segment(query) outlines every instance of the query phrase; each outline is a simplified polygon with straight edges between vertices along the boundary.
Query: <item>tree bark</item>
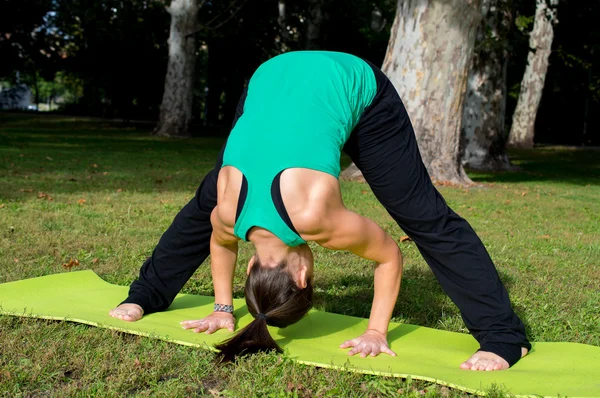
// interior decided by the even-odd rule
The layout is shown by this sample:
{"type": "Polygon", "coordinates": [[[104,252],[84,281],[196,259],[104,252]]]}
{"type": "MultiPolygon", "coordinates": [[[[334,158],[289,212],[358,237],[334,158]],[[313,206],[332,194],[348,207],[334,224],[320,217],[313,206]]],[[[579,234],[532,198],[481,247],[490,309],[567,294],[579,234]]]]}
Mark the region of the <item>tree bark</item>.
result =
{"type": "Polygon", "coordinates": [[[305,48],[307,50],[317,50],[321,48],[322,41],[322,26],[325,16],[322,8],[324,4],[325,0],[309,0],[308,10],[309,14],[307,20],[307,24],[305,48]]]}
{"type": "Polygon", "coordinates": [[[287,22],[286,4],[285,0],[278,0],[278,16],[277,21],[279,29],[281,36],[281,42],[284,47],[289,41],[290,37],[287,22]]]}
{"type": "Polygon", "coordinates": [[[363,182],[365,182],[365,180],[362,174],[362,173],[354,163],[351,163],[348,167],[341,172],[340,176],[342,179],[363,182]]]}
{"type": "Polygon", "coordinates": [[[549,62],[549,58],[554,35],[553,26],[556,22],[556,7],[558,0],[548,0],[552,8],[548,7],[547,0],[537,0],[534,25],[530,36],[528,61],[522,81],[519,97],[515,111],[509,136],[508,145],[512,147],[533,148],[535,121],[542,94],[549,62]]]}
{"type": "MultiPolygon", "coordinates": [[[[413,125],[423,161],[433,181],[462,185],[473,183],[466,174],[460,161],[460,139],[462,110],[468,74],[473,52],[476,30],[481,18],[481,0],[398,0],[397,12],[391,31],[391,35],[382,69],[390,79],[403,101],[413,125]]],[[[343,173],[341,177],[348,177],[347,173],[343,173]]]]}
{"type": "Polygon", "coordinates": [[[34,80],[35,100],[35,110],[38,111],[39,111],[39,104],[40,100],[39,87],[38,79],[36,71],[34,67],[33,80],[34,80]]]}
{"type": "Polygon", "coordinates": [[[397,12],[383,66],[383,70],[393,83],[403,101],[412,120],[423,161],[433,180],[449,182],[455,184],[467,184],[471,183],[460,162],[460,133],[462,110],[469,69],[473,52],[476,30],[481,18],[481,0],[449,0],[445,1],[431,0],[399,0],[397,12]]]}
{"type": "Polygon", "coordinates": [[[160,110],[159,122],[155,130],[155,135],[171,137],[190,137],[189,127],[192,115],[193,87],[196,58],[196,41],[193,34],[197,29],[197,21],[198,11],[203,3],[198,0],[172,0],[167,10],[171,16],[170,34],[168,42],[169,46],[169,56],[163,98],[160,110]]]}
{"type": "Polygon", "coordinates": [[[483,22],[478,27],[472,65],[468,81],[462,119],[462,146],[464,150],[462,157],[463,165],[471,168],[483,170],[493,170],[510,169],[511,165],[506,152],[506,143],[505,120],[507,87],[506,76],[508,52],[506,42],[512,23],[512,12],[507,0],[483,0],[482,5],[483,22]]]}

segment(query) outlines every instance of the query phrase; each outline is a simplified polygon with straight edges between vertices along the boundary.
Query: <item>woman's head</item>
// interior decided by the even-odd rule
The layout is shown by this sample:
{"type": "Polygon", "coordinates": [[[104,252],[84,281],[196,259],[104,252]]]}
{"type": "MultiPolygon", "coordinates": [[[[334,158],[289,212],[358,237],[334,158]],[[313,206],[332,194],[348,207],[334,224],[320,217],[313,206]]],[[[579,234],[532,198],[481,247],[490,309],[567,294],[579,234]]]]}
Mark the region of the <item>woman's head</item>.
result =
{"type": "Polygon", "coordinates": [[[281,353],[281,349],[268,333],[267,325],[283,328],[300,320],[312,308],[312,255],[293,257],[274,266],[262,264],[259,258],[255,255],[251,260],[248,269],[248,276],[245,287],[245,294],[248,310],[255,318],[251,323],[230,339],[217,346],[221,353],[222,359],[226,361],[234,360],[239,355],[275,350],[281,353]]]}

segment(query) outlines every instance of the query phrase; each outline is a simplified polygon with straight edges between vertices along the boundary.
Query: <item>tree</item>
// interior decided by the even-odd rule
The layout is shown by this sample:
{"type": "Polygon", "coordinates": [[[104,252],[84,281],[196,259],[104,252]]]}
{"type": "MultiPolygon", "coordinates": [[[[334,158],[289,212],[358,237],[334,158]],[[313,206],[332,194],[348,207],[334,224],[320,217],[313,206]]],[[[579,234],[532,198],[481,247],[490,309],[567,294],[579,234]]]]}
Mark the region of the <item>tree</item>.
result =
{"type": "Polygon", "coordinates": [[[535,122],[544,86],[554,34],[553,25],[557,23],[556,14],[556,8],[559,0],[549,0],[550,7],[546,0],[537,0],[534,25],[530,37],[530,50],[524,75],[522,80],[520,94],[514,114],[508,142],[509,146],[528,148],[533,147],[535,122]]]}
{"type": "Polygon", "coordinates": [[[52,29],[65,41],[61,69],[64,73],[64,81],[75,82],[82,86],[77,95],[72,91],[65,111],[94,116],[129,119],[134,118],[156,120],[163,91],[163,80],[165,75],[167,55],[166,38],[169,27],[169,16],[163,4],[155,0],[107,0],[88,2],[65,0],[53,0],[54,10],[51,20],[52,29]]]}
{"type": "MultiPolygon", "coordinates": [[[[160,112],[159,122],[155,130],[155,135],[173,137],[183,137],[190,136],[189,127],[192,117],[193,93],[196,58],[198,49],[196,35],[202,32],[207,39],[216,36],[212,32],[222,27],[234,18],[249,0],[231,0],[227,2],[216,2],[201,0],[171,0],[171,4],[167,9],[171,17],[171,21],[169,41],[169,58],[165,82],[165,87],[160,112]],[[198,12],[206,3],[207,12],[199,19],[198,12]]],[[[209,50],[209,62],[211,56],[209,50]]],[[[228,101],[232,102],[229,97],[228,101]]]]}
{"type": "Polygon", "coordinates": [[[192,117],[193,86],[196,57],[196,41],[194,33],[198,28],[198,12],[202,4],[195,0],[172,0],[167,10],[171,16],[169,43],[169,55],[162,103],[160,109],[160,116],[158,124],[155,130],[155,135],[171,137],[182,137],[189,136],[188,128],[192,117]]]}
{"type": "Polygon", "coordinates": [[[0,77],[12,77],[15,72],[26,73],[33,73],[37,71],[32,65],[56,55],[56,40],[48,30],[47,14],[52,10],[52,0],[32,0],[27,2],[7,1],[0,2],[0,77]]]}
{"type": "Polygon", "coordinates": [[[508,46],[507,39],[513,19],[511,5],[508,0],[483,0],[482,5],[483,19],[477,30],[476,42],[472,65],[468,81],[462,120],[462,135],[464,152],[462,158],[463,165],[473,168],[488,170],[507,169],[511,167],[506,151],[506,142],[505,123],[507,88],[506,76],[508,60],[508,46]]]}
{"type": "Polygon", "coordinates": [[[403,100],[414,126],[423,161],[433,179],[458,184],[471,183],[460,162],[460,133],[462,109],[474,44],[476,29],[481,19],[481,0],[450,0],[446,1],[428,0],[415,1],[398,0],[397,12],[392,29],[387,52],[382,69],[391,80],[403,100]]]}
{"type": "MultiPolygon", "coordinates": [[[[245,0],[231,0],[220,5],[213,5],[213,19],[222,21],[217,23],[208,21],[204,23],[200,38],[208,47],[208,58],[203,71],[206,77],[206,92],[204,114],[204,123],[212,125],[231,126],[239,99],[245,84],[261,63],[285,51],[297,49],[299,44],[298,24],[300,24],[297,10],[299,6],[295,3],[287,4],[283,1],[265,0],[255,0],[247,5],[245,0]],[[210,27],[219,26],[218,30],[210,27]]],[[[201,16],[206,14],[202,9],[201,16]]]]}
{"type": "Polygon", "coordinates": [[[308,50],[317,50],[322,48],[323,38],[322,25],[327,16],[323,10],[324,0],[308,0],[307,24],[306,33],[306,43],[305,48],[308,50]]]}
{"type": "Polygon", "coordinates": [[[39,79],[53,80],[57,69],[57,65],[61,59],[64,41],[51,26],[53,4],[52,0],[32,0],[28,2],[6,1],[0,3],[0,61],[0,78],[7,78],[12,81],[20,84],[25,83],[33,89],[34,102],[36,106],[40,101],[39,79]]]}

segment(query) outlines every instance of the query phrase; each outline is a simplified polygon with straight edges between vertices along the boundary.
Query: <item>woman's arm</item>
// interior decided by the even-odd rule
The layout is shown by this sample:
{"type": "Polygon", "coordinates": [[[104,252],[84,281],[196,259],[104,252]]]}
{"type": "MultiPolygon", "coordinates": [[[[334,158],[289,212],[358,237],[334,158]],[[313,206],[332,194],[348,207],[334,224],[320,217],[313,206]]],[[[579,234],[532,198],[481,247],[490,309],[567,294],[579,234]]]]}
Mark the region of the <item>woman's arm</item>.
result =
{"type": "MultiPolygon", "coordinates": [[[[233,279],[237,260],[238,246],[238,238],[233,235],[233,229],[226,227],[218,215],[216,207],[211,214],[211,222],[213,227],[213,231],[210,242],[211,262],[211,270],[215,295],[215,303],[227,305],[233,305],[233,279]]],[[[201,320],[191,320],[180,322],[184,329],[194,329],[195,332],[205,332],[209,334],[223,328],[234,331],[234,319],[233,315],[225,312],[214,312],[201,320]]]]}
{"type": "Polygon", "coordinates": [[[368,328],[376,331],[386,336],[390,319],[400,290],[402,270],[402,257],[401,252],[397,244],[384,230],[371,220],[348,210],[343,207],[336,209],[328,209],[327,216],[320,221],[321,226],[320,233],[316,234],[313,240],[320,245],[327,248],[337,250],[347,250],[363,258],[377,262],[374,278],[374,295],[368,328]]]}
{"type": "Polygon", "coordinates": [[[238,251],[238,238],[233,235],[233,233],[226,228],[219,218],[216,207],[211,214],[211,222],[213,226],[213,232],[211,236],[210,246],[211,260],[211,270],[215,294],[215,302],[221,304],[232,305],[233,301],[233,281],[238,251]]]}

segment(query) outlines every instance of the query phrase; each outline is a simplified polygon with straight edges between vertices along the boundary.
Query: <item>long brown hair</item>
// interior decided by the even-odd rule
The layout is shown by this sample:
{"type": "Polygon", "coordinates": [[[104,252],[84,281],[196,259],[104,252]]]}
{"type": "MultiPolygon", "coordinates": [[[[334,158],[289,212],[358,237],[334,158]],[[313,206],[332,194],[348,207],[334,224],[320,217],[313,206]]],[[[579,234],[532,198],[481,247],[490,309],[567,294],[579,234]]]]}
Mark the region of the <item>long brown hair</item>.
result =
{"type": "Polygon", "coordinates": [[[306,288],[299,288],[287,269],[287,263],[283,262],[274,268],[262,267],[257,257],[248,276],[245,287],[245,293],[246,303],[249,311],[255,318],[252,322],[231,338],[216,346],[220,352],[220,356],[223,361],[233,361],[237,356],[255,353],[261,351],[272,351],[283,352],[271,336],[268,330],[267,325],[283,328],[300,320],[312,307],[312,298],[313,290],[312,281],[308,279],[306,288]]]}

